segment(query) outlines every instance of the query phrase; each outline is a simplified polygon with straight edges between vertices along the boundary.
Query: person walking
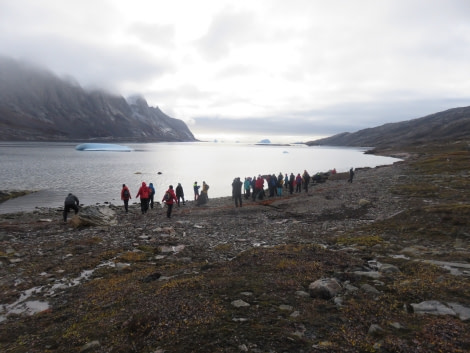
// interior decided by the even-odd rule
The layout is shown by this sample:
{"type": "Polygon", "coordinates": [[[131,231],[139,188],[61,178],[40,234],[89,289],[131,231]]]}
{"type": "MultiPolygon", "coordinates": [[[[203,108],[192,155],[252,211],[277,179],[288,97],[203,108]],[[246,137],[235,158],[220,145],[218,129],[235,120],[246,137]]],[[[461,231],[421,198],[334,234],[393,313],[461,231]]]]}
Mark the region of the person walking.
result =
{"type": "Polygon", "coordinates": [[[173,185],[169,185],[169,187],[167,191],[165,193],[162,199],[162,202],[166,203],[167,207],[167,218],[171,218],[173,204],[177,202],[177,198],[175,193],[173,189],[173,185]]]}
{"type": "Polygon", "coordinates": [[[149,204],[151,209],[153,209],[154,203],[155,187],[154,189],[153,183],[150,183],[148,187],[149,187],[149,204]]]}
{"type": "Polygon", "coordinates": [[[349,177],[348,182],[351,183],[353,182],[354,172],[352,166],[349,171],[349,177]]]}
{"type": "Polygon", "coordinates": [[[68,222],[67,221],[67,217],[68,213],[72,208],[75,212],[75,214],[77,214],[79,210],[79,200],[76,196],[71,193],[69,193],[66,198],[64,202],[63,219],[64,223],[68,222]]]}
{"type": "Polygon", "coordinates": [[[300,173],[298,173],[295,180],[296,182],[296,192],[299,193],[301,192],[302,181],[302,177],[301,177],[300,173]]]}
{"type": "Polygon", "coordinates": [[[302,176],[302,181],[304,185],[305,192],[308,193],[308,186],[310,182],[310,176],[309,174],[305,169],[304,172],[302,176]]]}
{"type": "Polygon", "coordinates": [[[235,206],[238,207],[242,207],[242,188],[243,184],[240,179],[240,177],[236,177],[238,178],[235,178],[232,184],[232,195],[235,200],[235,206]]]}
{"type": "Polygon", "coordinates": [[[289,193],[292,194],[293,194],[294,191],[295,177],[293,173],[290,174],[288,185],[289,183],[289,193]]]}
{"type": "Polygon", "coordinates": [[[250,197],[251,182],[251,178],[249,177],[245,177],[244,186],[244,193],[245,199],[249,199],[250,197]]]}
{"type": "Polygon", "coordinates": [[[197,186],[197,181],[195,181],[193,185],[194,193],[194,201],[198,201],[197,200],[199,197],[199,190],[200,186],[198,184],[197,186]]]}
{"type": "Polygon", "coordinates": [[[124,203],[124,208],[126,213],[128,213],[128,207],[129,199],[131,199],[131,193],[129,189],[125,184],[122,185],[121,194],[121,199],[124,203]]]}
{"type": "Polygon", "coordinates": [[[178,183],[177,187],[176,188],[176,192],[177,204],[179,208],[180,206],[180,199],[182,199],[183,203],[184,206],[185,204],[184,193],[183,188],[181,184],[182,183],[178,183]]]}
{"type": "Polygon", "coordinates": [[[204,180],[203,182],[202,189],[202,193],[206,194],[204,195],[206,199],[207,202],[208,198],[208,194],[209,186],[204,180]]]}
{"type": "Polygon", "coordinates": [[[282,173],[279,173],[278,177],[277,188],[277,196],[281,197],[282,195],[283,186],[284,180],[282,173]]]}
{"type": "Polygon", "coordinates": [[[150,190],[148,186],[147,186],[145,182],[142,182],[142,184],[137,193],[136,198],[140,197],[141,205],[141,210],[142,214],[143,214],[147,213],[149,205],[150,190]]]}

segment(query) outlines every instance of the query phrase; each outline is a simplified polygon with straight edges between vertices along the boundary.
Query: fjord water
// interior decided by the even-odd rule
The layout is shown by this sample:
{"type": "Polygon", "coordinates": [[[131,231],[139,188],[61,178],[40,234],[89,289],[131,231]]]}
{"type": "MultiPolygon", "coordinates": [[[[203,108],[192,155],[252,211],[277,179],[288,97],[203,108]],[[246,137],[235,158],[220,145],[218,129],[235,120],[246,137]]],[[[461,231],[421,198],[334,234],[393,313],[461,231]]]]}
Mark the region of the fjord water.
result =
{"type": "Polygon", "coordinates": [[[153,184],[156,189],[155,201],[160,201],[168,185],[182,183],[186,200],[193,200],[193,184],[196,180],[200,186],[204,180],[210,185],[209,197],[231,196],[231,183],[235,177],[245,178],[266,174],[302,173],[305,169],[312,175],[318,172],[325,172],[334,168],[339,172],[346,172],[349,168],[370,167],[391,164],[399,159],[394,158],[364,154],[365,149],[324,147],[309,147],[305,145],[276,146],[268,145],[209,143],[161,143],[125,144],[134,150],[130,152],[92,151],[77,151],[72,143],[23,143],[0,143],[0,190],[34,190],[38,192],[0,204],[0,213],[7,213],[33,210],[37,207],[62,207],[66,195],[70,192],[74,193],[83,205],[110,203],[120,205],[120,191],[123,183],[129,186],[132,194],[131,203],[136,202],[135,196],[142,181],[153,184]]]}

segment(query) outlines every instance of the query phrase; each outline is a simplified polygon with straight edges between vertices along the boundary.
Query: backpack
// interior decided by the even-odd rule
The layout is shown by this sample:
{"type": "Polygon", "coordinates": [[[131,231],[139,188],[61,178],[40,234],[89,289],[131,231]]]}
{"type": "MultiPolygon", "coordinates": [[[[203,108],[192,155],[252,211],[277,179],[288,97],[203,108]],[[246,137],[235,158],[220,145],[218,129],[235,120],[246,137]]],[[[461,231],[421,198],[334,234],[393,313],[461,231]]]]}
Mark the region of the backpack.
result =
{"type": "Polygon", "coordinates": [[[166,201],[170,200],[171,196],[169,192],[166,192],[164,196],[164,200],[166,201]]]}
{"type": "Polygon", "coordinates": [[[130,193],[128,189],[125,189],[123,192],[123,198],[127,199],[130,198],[130,193]]]}

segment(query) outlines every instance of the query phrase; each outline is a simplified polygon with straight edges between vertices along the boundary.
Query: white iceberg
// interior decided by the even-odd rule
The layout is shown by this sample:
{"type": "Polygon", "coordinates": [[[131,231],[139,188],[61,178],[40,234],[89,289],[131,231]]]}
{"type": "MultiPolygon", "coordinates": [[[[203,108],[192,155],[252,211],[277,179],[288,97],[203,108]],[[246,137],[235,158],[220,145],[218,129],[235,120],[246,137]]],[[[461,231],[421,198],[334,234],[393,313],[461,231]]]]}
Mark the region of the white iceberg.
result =
{"type": "Polygon", "coordinates": [[[99,143],[86,143],[75,146],[77,147],[74,148],[79,151],[111,151],[124,152],[128,152],[133,151],[133,149],[127,146],[119,145],[115,144],[99,143]]]}

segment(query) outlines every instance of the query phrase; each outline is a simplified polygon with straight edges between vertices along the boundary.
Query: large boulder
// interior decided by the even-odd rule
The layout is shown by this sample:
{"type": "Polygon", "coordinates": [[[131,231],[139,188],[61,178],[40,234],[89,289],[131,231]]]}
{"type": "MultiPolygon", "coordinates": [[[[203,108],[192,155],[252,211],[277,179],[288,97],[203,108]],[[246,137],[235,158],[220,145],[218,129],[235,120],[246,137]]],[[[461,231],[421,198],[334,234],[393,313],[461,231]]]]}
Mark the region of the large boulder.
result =
{"type": "Polygon", "coordinates": [[[81,208],[78,214],[74,215],[70,222],[71,225],[77,228],[81,227],[96,226],[111,226],[117,224],[116,212],[107,206],[88,206],[90,207],[81,208]]]}
{"type": "Polygon", "coordinates": [[[332,278],[328,278],[324,279],[321,279],[311,283],[309,286],[309,292],[311,297],[315,298],[330,299],[334,297],[341,292],[342,288],[340,284],[336,279],[332,278]]]}

